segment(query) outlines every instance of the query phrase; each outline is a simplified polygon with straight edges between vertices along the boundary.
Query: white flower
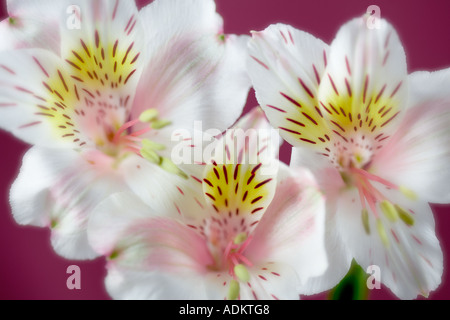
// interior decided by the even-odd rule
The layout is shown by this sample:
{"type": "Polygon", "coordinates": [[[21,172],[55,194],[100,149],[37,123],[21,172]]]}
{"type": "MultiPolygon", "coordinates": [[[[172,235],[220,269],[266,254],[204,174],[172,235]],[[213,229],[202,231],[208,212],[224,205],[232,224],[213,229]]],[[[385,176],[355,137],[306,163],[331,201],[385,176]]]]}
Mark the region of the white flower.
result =
{"type": "Polygon", "coordinates": [[[54,2],[44,1],[9,1],[10,11],[15,16],[2,22],[2,32],[21,43],[9,42],[0,54],[0,127],[34,146],[25,156],[21,172],[11,190],[11,201],[14,216],[19,223],[52,227],[52,243],[58,253],[69,258],[88,258],[96,256],[87,242],[86,227],[90,212],[95,205],[112,192],[131,189],[153,203],[158,201],[162,191],[186,175],[169,160],[172,146],[171,133],[176,129],[193,130],[194,120],[202,121],[204,127],[224,130],[234,123],[242,111],[250,85],[244,70],[246,37],[228,36],[223,34],[221,17],[216,13],[213,0],[157,0],[138,12],[134,2],[121,0],[71,1],[54,2]],[[70,28],[67,19],[81,19],[70,28]],[[44,12],[45,18],[53,29],[48,32],[48,25],[42,24],[44,12]],[[75,5],[79,10],[67,11],[75,5]]]}
{"type": "Polygon", "coordinates": [[[400,298],[414,298],[419,294],[426,296],[440,284],[443,267],[443,255],[435,235],[433,214],[427,202],[450,203],[450,145],[449,141],[450,108],[449,101],[450,70],[428,73],[416,73],[408,76],[404,50],[393,27],[382,19],[379,29],[367,29],[365,18],[357,18],[343,26],[330,46],[308,34],[285,25],[273,25],[262,32],[254,33],[250,46],[248,66],[258,99],[273,126],[281,129],[283,137],[294,146],[292,165],[305,165],[313,169],[327,197],[327,247],[331,267],[325,276],[311,282],[311,293],[330,289],[345,275],[353,258],[365,269],[372,264],[381,267],[381,280],[400,298]]]}
{"type": "MultiPolygon", "coordinates": [[[[98,252],[108,257],[106,287],[112,297],[119,299],[297,299],[304,290],[303,286],[309,278],[322,274],[327,266],[324,238],[324,200],[310,172],[300,169],[292,170],[277,161],[267,146],[275,141],[259,135],[259,143],[245,142],[232,131],[228,131],[216,147],[214,156],[202,167],[204,172],[191,183],[176,187],[179,196],[175,198],[166,211],[157,211],[146,205],[135,196],[122,193],[110,197],[97,207],[90,221],[88,231],[90,241],[98,252]],[[241,159],[251,159],[255,154],[258,161],[237,161],[241,159]],[[273,170],[273,165],[280,165],[280,170],[273,170]]],[[[247,125],[270,128],[262,112],[258,108],[239,122],[235,128],[248,129],[247,125]]]]}

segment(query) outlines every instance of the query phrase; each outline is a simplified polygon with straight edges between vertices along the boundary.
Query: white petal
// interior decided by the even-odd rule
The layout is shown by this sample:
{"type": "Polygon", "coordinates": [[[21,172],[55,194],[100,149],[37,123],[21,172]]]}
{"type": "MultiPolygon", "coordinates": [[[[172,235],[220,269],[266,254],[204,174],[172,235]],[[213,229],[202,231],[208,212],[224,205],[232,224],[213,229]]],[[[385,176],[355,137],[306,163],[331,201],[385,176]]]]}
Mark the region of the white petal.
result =
{"type": "Polygon", "coordinates": [[[50,52],[39,49],[30,49],[11,52],[1,52],[0,57],[0,127],[9,131],[18,137],[29,143],[47,147],[68,146],[78,145],[73,142],[75,134],[66,123],[72,121],[73,110],[68,110],[61,104],[62,100],[54,100],[55,94],[49,92],[46,86],[50,74],[57,74],[56,68],[61,64],[60,59],[50,52]]]}
{"type": "Polygon", "coordinates": [[[232,128],[236,130],[242,129],[248,134],[253,131],[258,135],[258,143],[256,153],[261,159],[276,159],[279,155],[280,148],[283,142],[278,130],[273,129],[273,128],[268,121],[264,113],[260,107],[255,107],[238,121],[232,128]]]}
{"type": "Polygon", "coordinates": [[[142,9],[140,13],[149,37],[153,39],[153,43],[156,48],[163,46],[171,40],[188,36],[191,40],[199,35],[210,34],[215,34],[219,35],[223,30],[223,23],[222,19],[216,12],[216,7],[213,0],[174,0],[170,1],[160,0],[156,0],[142,9]],[[161,31],[162,25],[166,27],[161,31]]]}
{"type": "Polygon", "coordinates": [[[271,202],[275,193],[278,170],[280,163],[275,158],[276,152],[267,152],[268,145],[275,145],[278,141],[277,136],[273,144],[271,135],[265,130],[254,130],[250,128],[253,119],[258,123],[264,124],[265,120],[261,119],[262,114],[256,110],[246,116],[222,136],[217,142],[212,158],[206,161],[205,170],[203,174],[203,191],[209,207],[214,209],[216,216],[225,215],[230,223],[236,224],[236,228],[241,228],[250,234],[271,202]]]}
{"type": "Polygon", "coordinates": [[[133,112],[135,117],[149,107],[159,109],[161,117],[171,121],[173,125],[167,129],[184,128],[192,130],[195,121],[200,121],[204,131],[212,128],[223,131],[234,123],[242,112],[250,86],[250,82],[245,71],[245,52],[247,37],[223,36],[221,28],[221,20],[215,12],[214,1],[157,1],[143,10],[141,16],[148,23],[150,60],[140,82],[133,112]]]}
{"type": "Polygon", "coordinates": [[[61,46],[62,67],[68,73],[65,80],[70,91],[76,91],[76,99],[72,103],[71,107],[84,115],[78,117],[83,130],[87,132],[96,143],[98,139],[107,140],[107,134],[102,133],[97,127],[112,131],[116,131],[123,124],[129,120],[135,92],[140,76],[146,61],[146,47],[147,43],[144,30],[134,1],[118,0],[101,0],[97,1],[83,0],[67,1],[67,6],[74,5],[80,8],[81,20],[77,28],[68,28],[66,18],[62,19],[60,24],[62,41],[61,46]]]}
{"type": "MultiPolygon", "coordinates": [[[[312,295],[321,293],[331,289],[338,285],[348,272],[353,258],[350,251],[342,240],[336,225],[335,212],[328,208],[325,223],[325,246],[327,257],[328,267],[324,273],[316,277],[311,278],[302,285],[302,293],[306,295],[312,295]]],[[[326,206],[329,206],[328,201],[326,206]]]]}
{"type": "Polygon", "coordinates": [[[228,287],[222,285],[223,279],[212,278],[208,279],[202,275],[188,274],[190,275],[178,274],[172,274],[156,271],[141,271],[129,269],[118,266],[111,265],[108,270],[108,274],[105,280],[107,291],[114,299],[125,300],[223,300],[227,295],[228,287]]]}
{"type": "Polygon", "coordinates": [[[109,257],[108,270],[108,276],[106,282],[108,290],[115,299],[222,299],[227,295],[221,284],[225,280],[216,278],[216,273],[209,271],[206,267],[214,263],[203,238],[194,230],[178,220],[165,217],[165,213],[155,211],[146,205],[133,194],[117,194],[107,199],[97,207],[89,225],[89,239],[98,252],[109,257]],[[219,295],[215,293],[219,289],[219,295]]]}
{"type": "MultiPolygon", "coordinates": [[[[187,214],[191,211],[197,212],[204,203],[201,185],[202,177],[191,174],[187,180],[178,175],[163,170],[160,166],[153,164],[146,160],[139,157],[131,156],[123,162],[121,171],[129,188],[144,202],[158,212],[169,212],[178,217],[182,212],[187,214]],[[194,209],[186,203],[190,203],[194,209]],[[180,206],[178,203],[184,203],[180,206]]],[[[191,166],[183,166],[184,170],[191,166]]],[[[199,166],[201,170],[203,172],[203,166],[199,166]]]]}
{"type": "Polygon", "coordinates": [[[125,239],[127,230],[139,219],[151,218],[158,216],[158,213],[145,204],[133,194],[129,193],[118,193],[112,195],[100,203],[93,212],[88,224],[88,231],[89,241],[96,252],[105,256],[111,255],[118,243],[125,239]]]}
{"type": "Polygon", "coordinates": [[[324,243],[325,213],[325,204],[323,196],[318,190],[313,177],[307,170],[301,169],[292,170],[282,167],[284,178],[280,178],[275,197],[255,231],[253,241],[248,250],[252,255],[252,259],[257,261],[263,259],[260,255],[264,255],[265,261],[275,261],[293,268],[300,280],[299,292],[305,292],[302,286],[309,278],[321,275],[328,267],[324,243]]]}
{"type": "Polygon", "coordinates": [[[314,174],[316,176],[320,175],[321,171],[322,171],[328,168],[332,168],[332,165],[328,158],[327,158],[322,155],[312,151],[308,148],[304,147],[296,147],[292,149],[290,164],[290,166],[295,167],[305,167],[311,170],[314,174]]]}
{"type": "Polygon", "coordinates": [[[278,162],[273,160],[278,159],[280,147],[282,143],[278,130],[273,129],[270,125],[261,109],[258,106],[245,115],[221,136],[215,138],[211,144],[214,148],[208,158],[205,151],[205,163],[210,164],[214,162],[218,164],[249,165],[255,165],[262,164],[262,174],[270,176],[276,174],[278,169],[278,162]]]}
{"type": "Polygon", "coordinates": [[[51,226],[51,219],[45,209],[47,205],[47,201],[46,196],[48,188],[56,183],[58,173],[64,171],[68,163],[72,162],[74,158],[76,158],[75,154],[70,151],[65,153],[61,153],[58,158],[45,156],[46,149],[42,149],[35,147],[27,152],[24,157],[20,173],[18,177],[12,186],[11,191],[11,203],[14,217],[18,223],[25,225],[32,225],[42,227],[51,226]]]}
{"type": "Polygon", "coordinates": [[[187,163],[200,163],[200,165],[183,163],[180,167],[188,174],[192,183],[188,184],[181,181],[169,190],[179,189],[175,193],[178,199],[171,197],[178,211],[186,217],[205,219],[205,216],[198,217],[199,209],[208,203],[207,207],[214,212],[238,213],[245,214],[256,210],[250,223],[258,219],[265,207],[272,198],[275,183],[273,179],[278,169],[278,162],[273,160],[278,156],[280,138],[276,131],[271,129],[263,113],[259,108],[255,108],[241,119],[221,137],[214,137],[210,143],[202,145],[202,134],[198,137],[194,135],[194,139],[188,139],[187,144],[195,144],[194,147],[186,145],[188,153],[192,152],[199,153],[199,161],[188,157],[187,163]],[[199,186],[204,192],[199,192],[199,186]],[[180,192],[183,197],[179,196],[180,192]]]}
{"type": "Polygon", "coordinates": [[[299,300],[299,292],[298,287],[300,280],[293,266],[275,262],[271,262],[255,266],[248,270],[252,276],[247,284],[240,283],[240,300],[299,300]]]}
{"type": "Polygon", "coordinates": [[[365,230],[361,216],[362,209],[357,191],[353,190],[343,195],[338,205],[336,221],[342,240],[352,253],[357,261],[365,271],[371,265],[379,266],[381,273],[381,282],[388,286],[400,299],[410,299],[415,298],[420,294],[426,296],[440,284],[443,270],[443,254],[436,236],[433,216],[430,206],[425,202],[409,200],[398,191],[390,190],[382,191],[392,204],[400,206],[408,215],[407,223],[398,218],[394,223],[379,209],[378,220],[370,211],[368,221],[369,235],[365,230]]]}
{"type": "Polygon", "coordinates": [[[32,225],[42,227],[48,227],[52,229],[52,243],[56,252],[62,256],[71,259],[89,259],[96,256],[87,241],[86,227],[89,216],[94,207],[105,197],[112,192],[120,189],[122,185],[112,176],[100,177],[98,173],[74,151],[39,148],[34,147],[25,155],[23,164],[19,175],[12,187],[10,197],[13,215],[18,223],[25,225],[32,225]]]}
{"type": "Polygon", "coordinates": [[[348,138],[357,134],[376,137],[382,133],[388,136],[400,119],[399,112],[406,107],[407,99],[407,76],[406,59],[404,51],[397,34],[393,27],[384,20],[380,20],[380,29],[368,29],[365,19],[361,17],[350,21],[342,27],[331,45],[328,64],[324,77],[319,90],[319,99],[325,116],[330,122],[330,127],[337,136],[341,135],[348,138]]]}
{"type": "Polygon", "coordinates": [[[410,102],[411,106],[407,111],[405,118],[400,127],[388,145],[383,148],[373,161],[374,172],[379,175],[397,184],[413,191],[424,200],[437,203],[450,203],[450,189],[448,181],[450,180],[450,143],[449,139],[450,133],[450,97],[447,88],[450,83],[450,70],[446,70],[432,73],[416,73],[411,78],[411,84],[412,94],[410,102]]]}
{"type": "Polygon", "coordinates": [[[0,49],[1,51],[13,49],[17,47],[17,43],[15,39],[10,30],[9,21],[10,20],[6,19],[0,22],[0,35],[2,40],[0,43],[0,49]]]}
{"type": "Polygon", "coordinates": [[[347,273],[351,264],[353,258],[351,254],[340,236],[336,226],[336,202],[340,194],[340,190],[345,186],[339,173],[331,164],[328,159],[305,148],[298,147],[292,149],[291,167],[296,168],[306,167],[312,171],[320,189],[326,197],[325,239],[325,246],[327,254],[328,263],[328,267],[323,275],[309,279],[303,287],[305,295],[317,294],[328,290],[336,286],[347,273]]]}
{"type": "MultiPolygon", "coordinates": [[[[130,202],[106,200],[96,211],[105,216],[109,210],[116,218],[112,219],[103,219],[104,224],[110,226],[111,230],[106,232],[112,232],[111,240],[117,240],[110,258],[111,263],[130,267],[132,269],[140,270],[166,272],[170,274],[204,274],[208,271],[207,267],[215,264],[203,238],[192,228],[178,220],[164,217],[155,217],[150,207],[144,212],[138,212],[143,208],[143,204],[134,205],[130,208],[130,202]],[[123,217],[129,211],[136,211],[132,220],[123,217]],[[146,215],[151,217],[135,218],[136,215],[146,215]],[[126,226],[119,225],[120,219],[126,226]],[[128,208],[123,207],[128,203],[128,208]]],[[[107,243],[99,242],[103,249],[107,249],[107,243]]],[[[139,199],[135,198],[135,202],[139,202],[139,199]]]]}
{"type": "Polygon", "coordinates": [[[253,33],[253,38],[249,45],[249,54],[247,65],[256,93],[259,102],[266,113],[269,120],[274,127],[281,129],[280,134],[290,143],[295,146],[305,144],[310,145],[318,144],[325,131],[323,131],[322,118],[317,99],[319,84],[326,66],[326,61],[328,53],[328,46],[320,40],[309,34],[286,25],[279,24],[270,26],[265,31],[253,33]]]}
{"type": "Polygon", "coordinates": [[[413,107],[422,106],[424,109],[426,105],[435,102],[448,102],[450,98],[450,95],[447,89],[448,84],[450,81],[450,69],[445,69],[432,72],[421,71],[410,74],[408,78],[410,88],[409,93],[409,108],[413,107]]]}
{"type": "Polygon", "coordinates": [[[335,210],[335,203],[338,199],[340,195],[340,191],[346,187],[340,173],[331,163],[328,159],[319,154],[312,152],[308,148],[296,147],[292,151],[290,167],[294,168],[308,168],[313,174],[322,193],[326,195],[327,201],[327,212],[334,214],[335,210]]]}
{"type": "Polygon", "coordinates": [[[2,41],[0,48],[5,47],[5,49],[34,48],[45,48],[59,54],[60,46],[59,21],[62,17],[70,18],[66,11],[68,6],[64,6],[62,1],[57,2],[49,0],[36,1],[28,0],[8,0],[7,3],[8,12],[10,17],[2,22],[0,28],[2,31],[2,41]]]}
{"type": "Polygon", "coordinates": [[[204,196],[208,204],[206,208],[215,209],[211,211],[216,219],[223,216],[227,221],[227,227],[232,233],[239,234],[238,228],[250,234],[253,230],[264,214],[271,202],[275,193],[276,183],[276,174],[267,174],[263,164],[251,165],[245,164],[227,165],[207,165],[205,169],[203,184],[203,188],[204,196]]]}

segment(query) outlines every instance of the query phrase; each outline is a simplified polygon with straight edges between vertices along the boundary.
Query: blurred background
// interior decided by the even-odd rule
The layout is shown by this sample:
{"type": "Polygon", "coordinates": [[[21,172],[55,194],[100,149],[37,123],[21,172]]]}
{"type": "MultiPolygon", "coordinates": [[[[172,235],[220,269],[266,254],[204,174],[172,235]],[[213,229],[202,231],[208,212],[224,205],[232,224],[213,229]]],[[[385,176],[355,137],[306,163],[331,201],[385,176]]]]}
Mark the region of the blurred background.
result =
{"type": "MultiPolygon", "coordinates": [[[[295,0],[216,0],[218,12],[224,17],[226,33],[247,34],[252,30],[261,30],[273,23],[283,22],[308,32],[328,43],[332,41],[340,26],[347,21],[357,16],[364,14],[370,5],[378,5],[381,10],[381,16],[391,22],[397,30],[403,43],[407,56],[409,72],[424,70],[435,70],[450,67],[450,0],[386,0],[382,1],[350,0],[317,0],[313,1],[295,0]]],[[[29,147],[8,134],[0,131],[1,168],[0,173],[0,299],[55,299],[59,300],[96,299],[110,299],[104,288],[103,280],[106,274],[104,258],[86,262],[64,260],[53,253],[50,243],[50,230],[19,226],[15,223],[11,215],[8,200],[9,189],[19,171],[22,157],[29,147]],[[78,265],[81,269],[81,290],[67,290],[66,281],[70,275],[65,272],[70,265],[78,265]]],[[[430,294],[429,299],[442,300],[450,299],[450,270],[449,266],[450,252],[450,206],[434,206],[436,231],[444,253],[444,271],[442,283],[438,289],[430,294]]],[[[387,288],[370,291],[370,299],[396,299],[387,288]]],[[[247,111],[258,104],[251,90],[245,111],[247,111]]],[[[288,162],[290,157],[289,146],[284,146],[281,155],[283,161],[288,162]]],[[[1,0],[0,15],[2,19],[7,17],[5,0],[1,0]]],[[[327,299],[327,293],[307,298],[310,299],[327,299]]],[[[140,7],[152,1],[137,0],[140,7]]]]}

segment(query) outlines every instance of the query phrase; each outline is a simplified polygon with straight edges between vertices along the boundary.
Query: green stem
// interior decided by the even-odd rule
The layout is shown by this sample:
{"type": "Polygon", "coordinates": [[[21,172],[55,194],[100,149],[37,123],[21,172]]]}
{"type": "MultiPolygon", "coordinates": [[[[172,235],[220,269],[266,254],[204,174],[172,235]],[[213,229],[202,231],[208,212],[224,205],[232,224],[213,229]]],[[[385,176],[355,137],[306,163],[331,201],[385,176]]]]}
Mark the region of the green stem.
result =
{"type": "Polygon", "coordinates": [[[369,296],[369,291],[367,285],[368,274],[354,261],[353,261],[348,273],[342,280],[335,288],[331,290],[329,297],[330,300],[367,300],[369,296]]]}

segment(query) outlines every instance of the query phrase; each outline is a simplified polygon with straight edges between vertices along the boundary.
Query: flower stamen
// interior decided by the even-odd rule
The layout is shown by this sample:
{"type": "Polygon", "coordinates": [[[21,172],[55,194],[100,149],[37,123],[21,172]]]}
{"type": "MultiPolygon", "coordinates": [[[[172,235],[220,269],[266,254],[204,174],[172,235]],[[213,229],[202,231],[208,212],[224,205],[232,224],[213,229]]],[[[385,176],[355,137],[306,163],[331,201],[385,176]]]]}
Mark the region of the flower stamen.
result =
{"type": "Polygon", "coordinates": [[[140,122],[139,118],[128,122],[121,126],[115,134],[113,140],[111,141],[115,144],[118,144],[123,133],[127,130],[140,122]]]}
{"type": "Polygon", "coordinates": [[[240,280],[239,275],[236,274],[236,266],[240,265],[239,270],[246,266],[251,267],[254,265],[245,257],[243,253],[251,241],[253,237],[249,237],[244,233],[237,235],[233,240],[228,243],[224,252],[224,261],[228,262],[229,268],[229,274],[235,278],[237,277],[240,280]]]}
{"type": "Polygon", "coordinates": [[[233,280],[230,281],[227,298],[229,300],[236,300],[239,298],[240,292],[240,286],[239,282],[233,279],[233,280]]]}
{"type": "Polygon", "coordinates": [[[357,168],[354,167],[349,170],[359,175],[361,175],[365,177],[369,180],[375,181],[380,183],[390,188],[395,189],[399,189],[397,188],[399,187],[384,179],[374,175],[364,170],[357,168]]]}
{"type": "MultiPolygon", "coordinates": [[[[370,235],[370,229],[369,212],[365,203],[367,203],[376,220],[376,228],[384,246],[389,247],[389,240],[382,220],[379,215],[378,208],[384,215],[390,223],[395,223],[400,220],[407,226],[412,226],[414,223],[414,219],[408,212],[398,205],[394,204],[383,195],[377,188],[373,186],[371,181],[378,182],[391,189],[399,190],[406,197],[411,200],[416,200],[415,193],[412,191],[404,187],[399,187],[392,183],[374,175],[364,170],[356,168],[351,168],[349,172],[353,173],[351,180],[357,188],[362,208],[361,216],[364,229],[367,235],[370,235]]],[[[342,174],[343,178],[345,177],[348,181],[348,175],[342,174]]]]}

